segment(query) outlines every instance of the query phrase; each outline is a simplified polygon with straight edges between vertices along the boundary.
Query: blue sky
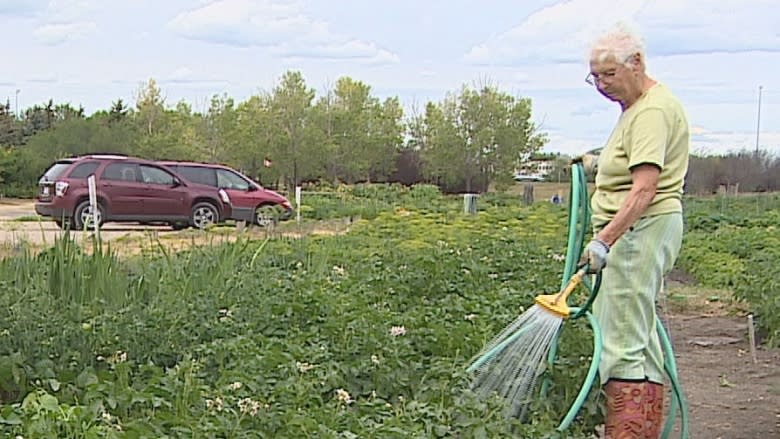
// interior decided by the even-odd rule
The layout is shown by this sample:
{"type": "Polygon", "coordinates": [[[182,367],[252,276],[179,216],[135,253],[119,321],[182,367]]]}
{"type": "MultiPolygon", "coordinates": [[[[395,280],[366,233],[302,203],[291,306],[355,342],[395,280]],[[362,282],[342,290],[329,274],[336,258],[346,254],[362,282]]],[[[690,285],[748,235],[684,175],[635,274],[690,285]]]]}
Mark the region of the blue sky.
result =
{"type": "Polygon", "coordinates": [[[370,84],[378,97],[399,96],[407,112],[421,111],[426,101],[438,101],[464,84],[493,84],[514,95],[532,98],[534,119],[549,136],[548,152],[578,153],[602,145],[619,113],[617,106],[606,101],[583,81],[588,71],[586,45],[595,34],[619,19],[635,24],[647,41],[649,73],[674,90],[686,106],[692,128],[694,152],[719,153],[742,148],[755,149],[759,87],[763,85],[759,138],[761,147],[780,154],[780,16],[776,0],[480,0],[393,0],[0,0],[0,22],[4,31],[3,67],[0,71],[0,98],[21,109],[50,99],[84,106],[88,114],[109,107],[118,97],[132,104],[138,85],[152,77],[159,82],[169,105],[185,99],[197,110],[204,110],[211,95],[226,93],[240,102],[261,91],[269,91],[288,68],[302,71],[309,85],[322,92],[344,74],[370,84]]]}

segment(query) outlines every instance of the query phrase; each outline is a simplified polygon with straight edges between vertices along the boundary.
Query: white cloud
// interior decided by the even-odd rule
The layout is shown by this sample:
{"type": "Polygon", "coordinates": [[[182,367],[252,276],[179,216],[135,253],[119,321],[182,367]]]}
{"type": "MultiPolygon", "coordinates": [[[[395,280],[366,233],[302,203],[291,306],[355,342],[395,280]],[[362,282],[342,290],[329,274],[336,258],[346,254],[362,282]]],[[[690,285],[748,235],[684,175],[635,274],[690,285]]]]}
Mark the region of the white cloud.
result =
{"type": "Polygon", "coordinates": [[[523,61],[582,63],[587,57],[587,45],[595,35],[618,21],[625,21],[636,26],[649,42],[648,51],[649,55],[668,55],[698,53],[763,51],[780,52],[780,34],[777,30],[777,0],[752,0],[748,6],[739,0],[720,0],[716,3],[708,0],[570,0],[541,9],[530,15],[519,25],[471,48],[464,57],[467,62],[478,64],[513,64],[523,61]],[[751,32],[744,31],[748,25],[751,32]]]}
{"type": "Polygon", "coordinates": [[[48,45],[55,45],[64,43],[70,41],[81,39],[92,33],[97,29],[97,25],[93,22],[73,22],[69,23],[46,24],[39,27],[34,31],[34,35],[39,42],[48,45]]]}
{"type": "Polygon", "coordinates": [[[84,16],[99,9],[99,5],[104,3],[100,2],[85,0],[50,0],[44,14],[46,18],[49,22],[70,22],[81,21],[84,16]]]}
{"type": "Polygon", "coordinates": [[[33,16],[45,9],[47,2],[46,0],[2,0],[0,3],[0,16],[11,16],[26,17],[33,16]]]}
{"type": "Polygon", "coordinates": [[[196,86],[213,85],[224,85],[230,82],[225,80],[212,78],[207,75],[203,75],[199,72],[194,71],[188,67],[180,67],[161,77],[160,83],[165,84],[190,85],[196,86]]]}
{"type": "Polygon", "coordinates": [[[269,48],[282,57],[291,58],[349,59],[371,63],[399,63],[398,55],[382,48],[373,43],[347,37],[332,31],[326,22],[314,19],[304,14],[298,3],[263,0],[254,1],[246,0],[219,0],[196,9],[181,13],[168,23],[168,29],[184,38],[237,47],[260,47],[269,48]]]}
{"type": "Polygon", "coordinates": [[[343,42],[336,42],[321,44],[281,44],[275,47],[274,51],[287,58],[313,58],[339,60],[352,59],[374,64],[379,64],[396,63],[400,61],[398,55],[383,49],[379,48],[374,44],[358,40],[350,40],[343,42]]]}

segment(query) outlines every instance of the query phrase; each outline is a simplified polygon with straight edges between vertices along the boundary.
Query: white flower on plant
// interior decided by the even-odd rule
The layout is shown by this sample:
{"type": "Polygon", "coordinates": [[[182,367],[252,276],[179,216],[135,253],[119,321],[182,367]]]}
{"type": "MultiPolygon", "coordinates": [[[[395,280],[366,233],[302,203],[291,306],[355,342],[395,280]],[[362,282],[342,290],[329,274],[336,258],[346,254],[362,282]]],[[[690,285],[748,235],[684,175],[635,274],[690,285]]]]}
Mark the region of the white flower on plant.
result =
{"type": "Polygon", "coordinates": [[[218,321],[222,322],[230,318],[232,318],[233,314],[232,311],[227,308],[220,308],[218,312],[218,321]]]}
{"type": "Polygon", "coordinates": [[[236,391],[242,388],[243,384],[240,382],[237,381],[232,383],[228,386],[230,390],[235,391],[236,391]]]}
{"type": "Polygon", "coordinates": [[[337,391],[336,389],[336,397],[339,402],[346,404],[350,404],[354,401],[346,390],[342,389],[338,389],[337,391]]]}
{"type": "Polygon", "coordinates": [[[248,414],[251,416],[256,416],[259,411],[261,407],[260,402],[252,400],[251,398],[244,398],[238,401],[239,411],[243,414],[248,414]]]}
{"type": "Polygon", "coordinates": [[[314,368],[316,366],[315,365],[305,362],[296,362],[296,366],[298,370],[300,373],[304,373],[314,368]]]}
{"type": "MultiPolygon", "coordinates": [[[[127,352],[120,350],[118,350],[113,354],[106,360],[109,364],[113,364],[113,365],[121,363],[127,361],[127,352]]],[[[102,357],[98,357],[98,361],[99,359],[102,357]]]]}
{"type": "Polygon", "coordinates": [[[496,273],[490,273],[488,276],[489,278],[494,280],[498,278],[498,274],[496,273]]]}
{"type": "Polygon", "coordinates": [[[405,335],[407,331],[405,327],[403,326],[392,326],[390,330],[390,335],[394,337],[401,336],[405,335]]]}
{"type": "Polygon", "coordinates": [[[339,266],[333,266],[333,272],[338,275],[343,276],[345,275],[345,271],[343,267],[339,266]]]}
{"type": "Polygon", "coordinates": [[[558,254],[554,254],[550,257],[554,260],[559,262],[565,260],[565,256],[563,255],[558,254]]]}
{"type": "Polygon", "coordinates": [[[476,314],[472,313],[465,315],[464,318],[465,320],[469,321],[473,321],[477,316],[476,314]]]}
{"type": "Polygon", "coordinates": [[[113,418],[111,414],[109,412],[103,411],[105,412],[102,412],[101,416],[103,420],[104,421],[109,423],[111,422],[113,418]]]}
{"type": "Polygon", "coordinates": [[[380,361],[378,356],[376,355],[372,355],[371,358],[371,362],[374,364],[380,364],[380,361]]]}
{"type": "Polygon", "coordinates": [[[206,406],[208,410],[213,410],[219,412],[223,411],[223,400],[219,397],[217,397],[213,399],[206,399],[206,406]]]}

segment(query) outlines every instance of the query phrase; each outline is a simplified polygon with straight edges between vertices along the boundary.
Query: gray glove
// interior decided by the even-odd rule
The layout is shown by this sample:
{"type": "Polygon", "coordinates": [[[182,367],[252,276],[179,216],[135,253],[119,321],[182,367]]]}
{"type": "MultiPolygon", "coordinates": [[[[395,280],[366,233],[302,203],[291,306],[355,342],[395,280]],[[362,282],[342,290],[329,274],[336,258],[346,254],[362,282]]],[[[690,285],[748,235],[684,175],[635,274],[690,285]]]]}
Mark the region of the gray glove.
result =
{"type": "Polygon", "coordinates": [[[587,264],[588,267],[587,274],[595,274],[601,271],[606,264],[607,255],[610,249],[609,245],[599,239],[593,238],[589,243],[584,250],[582,257],[579,262],[578,266],[582,267],[587,264]]]}

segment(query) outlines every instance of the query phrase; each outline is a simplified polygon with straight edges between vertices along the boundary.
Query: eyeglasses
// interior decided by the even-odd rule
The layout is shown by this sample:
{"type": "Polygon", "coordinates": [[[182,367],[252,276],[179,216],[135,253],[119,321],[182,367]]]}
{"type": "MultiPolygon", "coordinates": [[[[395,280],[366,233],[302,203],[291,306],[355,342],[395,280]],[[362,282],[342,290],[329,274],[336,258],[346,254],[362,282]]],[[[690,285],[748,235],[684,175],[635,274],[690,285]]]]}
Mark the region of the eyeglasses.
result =
{"type": "Polygon", "coordinates": [[[596,86],[600,80],[606,80],[611,81],[616,75],[618,71],[614,70],[599,74],[590,73],[585,77],[585,82],[592,86],[596,86]]]}
{"type": "MultiPolygon", "coordinates": [[[[600,74],[589,73],[585,78],[585,82],[592,86],[596,86],[600,80],[604,80],[611,81],[617,75],[617,71],[618,70],[614,69],[600,74]]],[[[633,59],[636,54],[632,54],[625,59],[623,65],[633,59]]]]}

